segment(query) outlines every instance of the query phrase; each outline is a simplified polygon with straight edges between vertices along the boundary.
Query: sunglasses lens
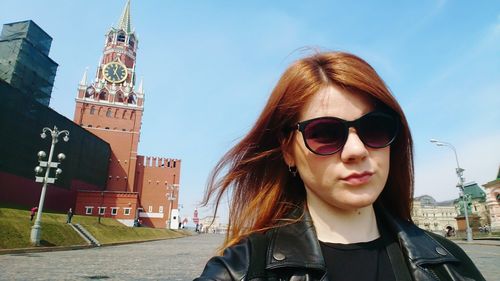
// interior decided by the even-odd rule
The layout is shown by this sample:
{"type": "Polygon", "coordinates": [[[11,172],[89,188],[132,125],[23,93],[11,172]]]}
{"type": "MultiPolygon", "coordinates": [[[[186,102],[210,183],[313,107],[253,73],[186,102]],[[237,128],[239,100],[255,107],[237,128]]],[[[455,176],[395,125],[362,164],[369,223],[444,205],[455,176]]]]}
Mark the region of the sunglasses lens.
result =
{"type": "Polygon", "coordinates": [[[363,142],[368,146],[374,148],[382,148],[390,145],[395,138],[398,128],[398,124],[396,118],[386,114],[375,113],[375,114],[368,115],[361,119],[359,125],[359,131],[358,133],[363,142]]]}
{"type": "Polygon", "coordinates": [[[315,153],[322,155],[327,155],[332,154],[340,150],[345,142],[346,134],[346,129],[344,124],[340,120],[334,119],[317,119],[308,124],[304,129],[303,135],[307,146],[315,153]]]}

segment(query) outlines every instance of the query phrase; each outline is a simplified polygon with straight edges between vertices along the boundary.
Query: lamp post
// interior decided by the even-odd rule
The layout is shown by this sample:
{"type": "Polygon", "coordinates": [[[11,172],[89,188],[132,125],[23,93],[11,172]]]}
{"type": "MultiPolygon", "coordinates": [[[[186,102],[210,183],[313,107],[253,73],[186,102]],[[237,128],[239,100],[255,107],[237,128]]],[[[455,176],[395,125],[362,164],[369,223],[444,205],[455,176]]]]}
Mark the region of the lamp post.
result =
{"type": "Polygon", "coordinates": [[[455,147],[450,143],[436,140],[437,139],[431,139],[430,142],[433,143],[438,146],[445,146],[450,147],[453,151],[455,155],[457,165],[456,172],[459,182],[456,187],[459,187],[464,209],[464,214],[466,222],[466,237],[468,242],[472,241],[473,239],[472,235],[472,231],[469,224],[468,213],[466,198],[467,197],[464,191],[464,179],[463,175],[464,169],[461,168],[459,164],[458,157],[455,147]]]}
{"type": "Polygon", "coordinates": [[[168,215],[167,226],[170,230],[171,226],[171,214],[173,201],[176,200],[175,193],[175,189],[178,188],[177,185],[173,184],[168,184],[168,182],[166,182],[166,186],[167,190],[166,197],[169,202],[168,215]],[[171,190],[170,191],[170,192],[167,191],[171,190]]]}
{"type": "Polygon", "coordinates": [[[103,207],[104,195],[104,191],[101,191],[101,201],[100,206],[98,210],[98,222],[100,225],[101,221],[101,216],[102,218],[101,210],[103,207]]]}
{"type": "Polygon", "coordinates": [[[58,177],[63,172],[58,166],[66,157],[62,152],[57,155],[59,162],[52,161],[55,146],[58,141],[58,137],[62,134],[64,134],[63,139],[66,143],[69,139],[69,133],[67,130],[59,131],[55,125],[53,130],[46,127],[42,129],[41,138],[44,139],[47,137],[47,133],[50,133],[52,140],[48,158],[47,161],[42,160],[46,157],[46,153],[43,151],[38,152],[39,164],[35,169],[36,176],[34,181],[43,183],[36,219],[31,231],[30,241],[33,245],[38,246],[40,245],[41,228],[41,218],[47,186],[50,182],[53,184],[58,177]],[[55,177],[51,177],[49,176],[51,168],[56,168],[55,177]],[[43,172],[45,166],[45,176],[40,176],[43,172]]]}

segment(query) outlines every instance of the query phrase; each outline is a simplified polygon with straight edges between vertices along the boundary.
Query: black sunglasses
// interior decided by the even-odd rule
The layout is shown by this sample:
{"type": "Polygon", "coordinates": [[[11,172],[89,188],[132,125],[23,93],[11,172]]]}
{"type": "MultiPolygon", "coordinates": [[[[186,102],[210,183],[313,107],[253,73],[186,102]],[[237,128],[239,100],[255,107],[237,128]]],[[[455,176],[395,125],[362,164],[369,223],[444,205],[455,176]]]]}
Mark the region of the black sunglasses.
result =
{"type": "Polygon", "coordinates": [[[381,148],[389,146],[396,138],[399,128],[399,121],[395,116],[379,111],[372,111],[355,120],[349,121],[334,117],[321,117],[308,120],[297,123],[297,129],[302,133],[305,145],[312,152],[319,155],[331,155],[341,150],[347,141],[350,127],[354,127],[361,141],[367,146],[371,148],[381,148]]]}

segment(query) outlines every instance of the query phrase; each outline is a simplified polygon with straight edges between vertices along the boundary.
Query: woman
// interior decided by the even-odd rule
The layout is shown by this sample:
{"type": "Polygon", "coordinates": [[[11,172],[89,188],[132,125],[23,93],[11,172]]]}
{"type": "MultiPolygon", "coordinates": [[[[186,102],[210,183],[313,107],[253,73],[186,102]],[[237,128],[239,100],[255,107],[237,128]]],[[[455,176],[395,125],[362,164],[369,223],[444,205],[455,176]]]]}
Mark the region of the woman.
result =
{"type": "Polygon", "coordinates": [[[199,280],[478,280],[485,279],[462,250],[450,241],[417,228],[412,222],[410,214],[413,194],[413,146],[408,124],[400,106],[372,67],[356,56],[340,52],[316,54],[297,61],[286,70],[273,91],[268,102],[256,123],[248,135],[226,154],[215,169],[205,195],[205,205],[215,199],[216,207],[226,191],[233,196],[230,207],[228,232],[223,248],[223,255],[210,259],[199,280]]]}

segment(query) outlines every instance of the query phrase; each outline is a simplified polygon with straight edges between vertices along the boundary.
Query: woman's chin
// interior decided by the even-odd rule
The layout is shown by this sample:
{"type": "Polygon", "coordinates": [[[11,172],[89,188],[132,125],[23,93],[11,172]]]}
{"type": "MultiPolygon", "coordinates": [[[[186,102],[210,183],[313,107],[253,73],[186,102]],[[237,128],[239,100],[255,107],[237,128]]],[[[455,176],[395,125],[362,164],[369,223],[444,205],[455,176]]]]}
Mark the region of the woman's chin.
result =
{"type": "Polygon", "coordinates": [[[333,204],[329,204],[334,207],[348,211],[352,211],[360,209],[371,206],[375,202],[376,198],[368,197],[364,197],[360,198],[351,198],[348,200],[343,200],[341,203],[337,202],[333,204]]]}

